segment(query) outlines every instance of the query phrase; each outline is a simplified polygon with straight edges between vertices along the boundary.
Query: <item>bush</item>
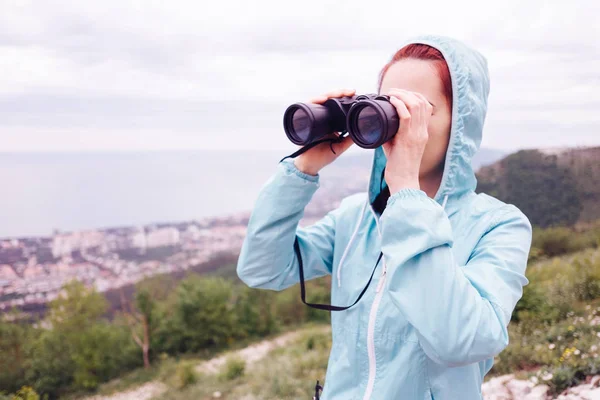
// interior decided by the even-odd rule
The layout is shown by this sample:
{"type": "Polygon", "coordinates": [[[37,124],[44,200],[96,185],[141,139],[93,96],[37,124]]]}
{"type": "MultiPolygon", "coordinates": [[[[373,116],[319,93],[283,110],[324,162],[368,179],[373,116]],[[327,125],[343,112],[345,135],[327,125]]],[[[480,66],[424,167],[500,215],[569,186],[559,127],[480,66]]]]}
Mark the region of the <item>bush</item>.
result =
{"type": "Polygon", "coordinates": [[[600,261],[594,262],[591,256],[580,256],[573,259],[573,270],[571,282],[573,291],[577,299],[583,301],[595,299],[600,297],[600,261]]]}
{"type": "Polygon", "coordinates": [[[235,356],[230,356],[227,360],[221,373],[222,377],[227,380],[233,380],[244,375],[245,371],[246,363],[243,359],[235,356]]]}
{"type": "Polygon", "coordinates": [[[233,300],[233,287],[232,283],[221,278],[204,278],[195,274],[181,281],[170,301],[171,309],[164,312],[164,316],[156,333],[157,343],[155,350],[173,353],[196,352],[212,348],[226,348],[238,334],[236,332],[236,318],[233,300]]]}
{"type": "Polygon", "coordinates": [[[571,229],[564,227],[552,227],[554,228],[540,229],[536,229],[533,233],[532,248],[539,249],[545,256],[552,257],[568,253],[574,250],[572,238],[574,236],[571,229]]]}
{"type": "Polygon", "coordinates": [[[190,385],[197,383],[198,379],[197,373],[196,373],[194,365],[190,363],[183,363],[178,365],[175,373],[176,377],[176,387],[180,389],[184,388],[190,385]]]}
{"type": "Polygon", "coordinates": [[[26,386],[23,386],[14,396],[13,394],[12,400],[39,400],[40,398],[38,394],[30,387],[26,386]]]}
{"type": "Polygon", "coordinates": [[[326,350],[330,348],[331,344],[329,336],[322,333],[311,333],[305,338],[305,342],[306,350],[310,351],[318,349],[319,350],[326,350]]]}
{"type": "Polygon", "coordinates": [[[567,227],[553,227],[542,229],[536,227],[533,232],[532,242],[530,254],[530,261],[543,257],[553,257],[575,252],[590,248],[596,248],[600,247],[600,228],[594,227],[586,227],[580,232],[567,227]]]}
{"type": "Polygon", "coordinates": [[[512,316],[512,321],[517,322],[521,322],[525,320],[533,320],[541,322],[551,322],[557,320],[559,316],[559,312],[556,308],[552,307],[550,300],[541,286],[534,282],[532,282],[524,287],[522,297],[517,304],[512,316]]]}
{"type": "Polygon", "coordinates": [[[551,388],[554,393],[558,393],[569,387],[576,385],[580,382],[576,377],[576,371],[571,368],[567,367],[560,367],[552,371],[552,377],[550,382],[551,388]]]}

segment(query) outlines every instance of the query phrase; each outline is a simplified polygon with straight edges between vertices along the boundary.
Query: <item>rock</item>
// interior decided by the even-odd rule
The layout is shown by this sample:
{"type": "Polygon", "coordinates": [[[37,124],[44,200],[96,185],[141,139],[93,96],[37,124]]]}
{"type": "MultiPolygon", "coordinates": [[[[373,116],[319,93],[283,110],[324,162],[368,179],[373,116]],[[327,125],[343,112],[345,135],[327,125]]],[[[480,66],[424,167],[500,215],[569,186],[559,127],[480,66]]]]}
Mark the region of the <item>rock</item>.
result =
{"type": "Polygon", "coordinates": [[[521,399],[530,393],[533,387],[535,386],[533,382],[529,381],[520,380],[512,379],[505,384],[505,386],[509,391],[513,399],[521,399]]]}
{"type": "Polygon", "coordinates": [[[543,385],[534,386],[531,390],[523,399],[524,400],[546,400],[547,398],[547,393],[549,389],[550,388],[546,385],[541,384],[543,385]]]}
{"type": "Polygon", "coordinates": [[[513,400],[512,396],[508,388],[504,385],[515,377],[511,374],[493,378],[486,382],[482,386],[482,393],[485,400],[513,400]]]}

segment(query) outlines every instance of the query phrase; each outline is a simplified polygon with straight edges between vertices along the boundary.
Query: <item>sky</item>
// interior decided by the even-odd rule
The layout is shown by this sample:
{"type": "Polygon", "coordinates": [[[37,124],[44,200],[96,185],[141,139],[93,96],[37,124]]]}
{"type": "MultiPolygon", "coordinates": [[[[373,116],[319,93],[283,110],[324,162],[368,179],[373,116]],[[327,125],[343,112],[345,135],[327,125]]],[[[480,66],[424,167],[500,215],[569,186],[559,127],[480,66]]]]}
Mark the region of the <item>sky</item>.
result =
{"type": "Polygon", "coordinates": [[[491,91],[482,147],[510,150],[521,148],[600,145],[600,29],[597,20],[600,10],[597,1],[409,1],[305,0],[301,2],[279,1],[153,1],[111,0],[78,2],[54,0],[38,1],[0,0],[0,152],[57,151],[127,151],[183,149],[270,150],[295,149],[283,133],[282,118],[286,106],[338,88],[354,88],[360,93],[375,93],[378,73],[405,38],[420,34],[440,34],[461,39],[487,56],[491,78],[491,91]]]}

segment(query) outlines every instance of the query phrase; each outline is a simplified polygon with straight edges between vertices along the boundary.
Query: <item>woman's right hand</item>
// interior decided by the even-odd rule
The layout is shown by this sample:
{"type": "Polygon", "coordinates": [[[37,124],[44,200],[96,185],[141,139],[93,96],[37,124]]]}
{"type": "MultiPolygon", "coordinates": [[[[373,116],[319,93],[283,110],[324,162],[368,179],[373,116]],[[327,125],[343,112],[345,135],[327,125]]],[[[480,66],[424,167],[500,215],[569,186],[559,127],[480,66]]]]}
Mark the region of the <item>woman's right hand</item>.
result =
{"type": "MultiPolygon", "coordinates": [[[[354,143],[348,135],[341,142],[332,144],[328,142],[321,143],[303,153],[294,159],[294,164],[300,171],[313,176],[317,175],[319,171],[327,165],[331,163],[350,147],[354,143]],[[331,150],[331,146],[335,152],[335,155],[331,150]]],[[[350,89],[343,89],[330,92],[324,95],[311,99],[310,102],[314,104],[322,104],[330,98],[338,98],[348,96],[353,96],[356,90],[350,89]]],[[[326,136],[334,138],[338,136],[339,133],[332,133],[326,136]]]]}

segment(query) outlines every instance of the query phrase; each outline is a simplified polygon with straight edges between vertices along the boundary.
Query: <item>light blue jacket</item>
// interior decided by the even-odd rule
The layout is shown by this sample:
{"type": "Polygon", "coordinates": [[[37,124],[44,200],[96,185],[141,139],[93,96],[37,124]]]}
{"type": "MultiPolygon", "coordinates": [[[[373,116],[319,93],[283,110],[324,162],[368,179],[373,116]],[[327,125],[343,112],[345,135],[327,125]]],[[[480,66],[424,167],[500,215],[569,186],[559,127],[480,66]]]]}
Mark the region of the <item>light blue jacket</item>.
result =
{"type": "Polygon", "coordinates": [[[487,105],[489,86],[487,63],[483,56],[458,41],[439,36],[421,36],[405,43],[424,43],[441,50],[450,68],[453,91],[452,127],[441,184],[434,198],[415,188],[403,189],[391,196],[382,215],[377,215],[370,205],[380,190],[381,173],[386,161],[382,148],[375,149],[368,191],[346,197],[338,207],[312,226],[298,228],[304,209],[319,186],[319,177],[301,173],[289,159],[281,163],[260,192],[250,219],[237,267],[238,276],[250,287],[281,290],[299,282],[298,261],[292,248],[296,234],[299,239],[306,280],[332,274],[331,303],[340,306],[352,304],[368,280],[380,252],[384,262],[379,264],[372,284],[357,305],[345,311],[331,313],[332,345],[322,396],[322,400],[470,400],[481,399],[481,382],[493,364],[493,358],[508,345],[507,328],[514,308],[528,282],[525,273],[532,232],[530,221],[518,208],[487,195],[474,193],[477,181],[470,162],[480,144],[487,105]]]}

